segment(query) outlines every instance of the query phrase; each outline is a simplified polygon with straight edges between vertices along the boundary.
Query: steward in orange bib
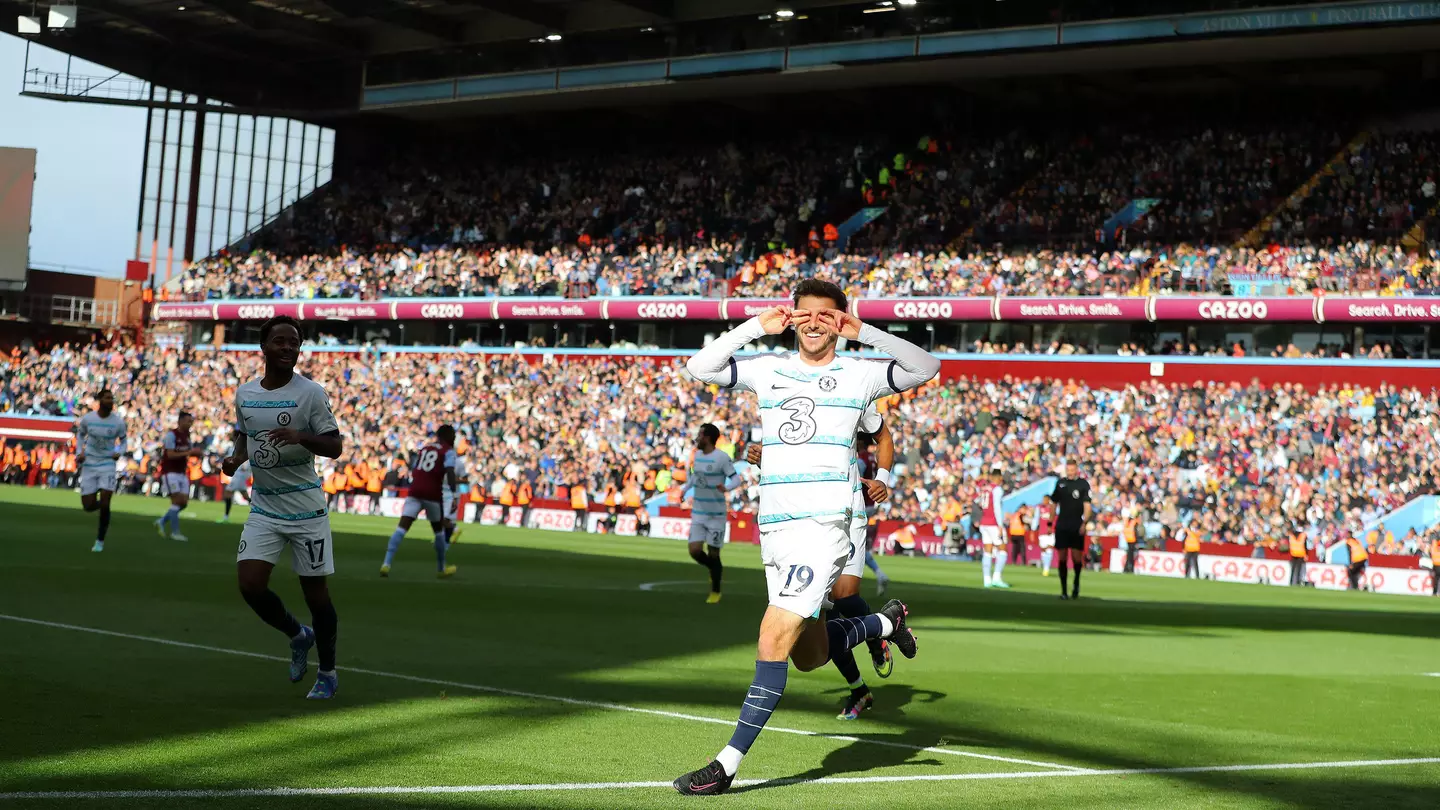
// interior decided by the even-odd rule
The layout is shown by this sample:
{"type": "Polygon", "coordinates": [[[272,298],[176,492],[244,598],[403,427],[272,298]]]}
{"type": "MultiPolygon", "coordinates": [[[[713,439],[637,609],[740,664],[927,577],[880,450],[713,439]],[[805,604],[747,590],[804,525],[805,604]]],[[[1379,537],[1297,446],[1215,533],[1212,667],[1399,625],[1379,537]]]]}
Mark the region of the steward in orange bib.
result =
{"type": "Polygon", "coordinates": [[[1305,565],[1307,557],[1307,539],[1304,533],[1298,531],[1289,539],[1290,565],[1290,577],[1289,586],[1301,586],[1305,584],[1305,565]]]}
{"type": "Polygon", "coordinates": [[[1348,571],[1349,577],[1350,590],[1361,590],[1361,580],[1368,564],[1368,554],[1364,543],[1354,537],[1348,537],[1346,542],[1349,548],[1350,562],[1348,571]]]}

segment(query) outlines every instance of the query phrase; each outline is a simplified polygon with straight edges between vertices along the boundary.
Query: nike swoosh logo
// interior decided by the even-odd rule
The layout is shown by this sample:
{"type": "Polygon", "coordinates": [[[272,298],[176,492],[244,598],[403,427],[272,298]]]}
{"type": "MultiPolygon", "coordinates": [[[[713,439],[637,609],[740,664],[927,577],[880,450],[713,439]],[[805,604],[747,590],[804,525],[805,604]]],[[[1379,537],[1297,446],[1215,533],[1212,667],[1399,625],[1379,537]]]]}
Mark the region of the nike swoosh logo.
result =
{"type": "Polygon", "coordinates": [[[772,384],[771,389],[772,391],[779,390],[789,390],[789,386],[783,386],[775,384],[772,384]]]}

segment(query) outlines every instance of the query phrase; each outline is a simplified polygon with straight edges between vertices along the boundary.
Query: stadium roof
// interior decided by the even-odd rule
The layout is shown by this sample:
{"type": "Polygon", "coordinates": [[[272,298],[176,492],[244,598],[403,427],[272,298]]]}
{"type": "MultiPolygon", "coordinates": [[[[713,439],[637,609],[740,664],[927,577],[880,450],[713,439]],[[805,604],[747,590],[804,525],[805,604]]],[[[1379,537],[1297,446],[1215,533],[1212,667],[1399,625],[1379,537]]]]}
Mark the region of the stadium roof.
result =
{"type": "MultiPolygon", "coordinates": [[[[774,0],[70,0],[80,5],[76,29],[60,33],[47,31],[36,41],[64,52],[167,87],[176,88],[239,105],[305,109],[353,109],[365,62],[377,56],[413,52],[449,53],[468,46],[605,30],[637,32],[642,28],[770,12],[778,8],[774,0]]],[[[799,10],[831,6],[860,5],[854,0],[796,0],[783,4],[799,10]]],[[[32,0],[0,0],[14,14],[31,14],[32,0]]]]}
{"type": "MultiPolygon", "coordinates": [[[[311,120],[357,113],[361,85],[531,70],[809,43],[1122,17],[1297,4],[1300,0],[1072,0],[1037,3],[1001,3],[970,0],[920,0],[900,13],[874,14],[876,10],[901,11],[898,5],[872,0],[68,0],[79,4],[78,25],[71,31],[42,33],[39,43],[153,83],[240,107],[311,120]],[[794,12],[781,21],[775,13],[783,7],[794,12]]],[[[1289,58],[1333,56],[1328,40],[1355,40],[1342,50],[1379,55],[1434,47],[1408,40],[1429,32],[1415,29],[1383,39],[1375,32],[1297,34],[1291,38],[1301,50],[1289,58]]],[[[786,75],[799,89],[826,84],[891,84],[920,80],[954,81],[922,62],[843,71],[834,76],[786,75]]],[[[0,0],[6,12],[44,14],[46,0],[0,0]]],[[[1041,54],[1044,65],[1027,67],[1020,73],[1070,73],[1074,69],[1041,54]]],[[[1201,64],[1229,46],[1214,41],[1194,43],[1201,64]]],[[[767,77],[748,79],[761,85],[733,88],[748,95],[782,89],[767,77]]],[[[1267,44],[1251,43],[1251,53],[1275,46],[1280,37],[1267,44]]],[[[604,94],[594,93],[587,102],[570,98],[570,104],[597,103],[604,94]]],[[[1090,68],[1101,68],[1095,57],[1086,57],[1090,68]]],[[[506,101],[520,110],[530,101],[506,101]]],[[[453,108],[433,115],[464,114],[453,108]]],[[[671,94],[693,94],[693,86],[671,94]]]]}

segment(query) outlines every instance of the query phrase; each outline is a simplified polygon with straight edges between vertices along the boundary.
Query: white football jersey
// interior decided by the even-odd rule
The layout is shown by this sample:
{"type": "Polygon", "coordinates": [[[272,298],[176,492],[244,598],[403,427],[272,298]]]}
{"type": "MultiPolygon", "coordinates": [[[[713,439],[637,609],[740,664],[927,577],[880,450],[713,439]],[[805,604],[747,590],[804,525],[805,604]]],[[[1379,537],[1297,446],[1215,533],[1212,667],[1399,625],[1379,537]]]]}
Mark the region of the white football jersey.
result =
{"type": "MultiPolygon", "coordinates": [[[[453,467],[457,488],[461,481],[465,480],[468,476],[468,470],[463,459],[452,450],[446,457],[447,461],[453,467]]],[[[446,481],[444,485],[445,489],[453,494],[456,490],[453,490],[446,481]]]]}
{"type": "Polygon", "coordinates": [[[886,363],[839,356],[823,367],[806,365],[799,355],[734,357],[747,344],[764,336],[765,330],[758,315],[712,341],[687,361],[686,370],[698,379],[726,388],[756,392],[760,401],[763,446],[758,522],[763,532],[803,519],[831,521],[849,520],[854,511],[857,466],[853,463],[856,431],[866,407],[880,397],[906,390],[936,377],[941,361],[916,345],[867,324],[860,327],[858,341],[894,358],[886,363]]]}
{"type": "Polygon", "coordinates": [[[691,466],[690,482],[693,487],[693,501],[692,516],[696,521],[722,521],[727,517],[728,511],[726,496],[720,489],[735,472],[732,459],[723,450],[715,449],[707,453],[696,453],[691,466]]]}
{"type": "Polygon", "coordinates": [[[849,520],[857,503],[858,469],[854,438],[867,407],[877,398],[892,393],[887,376],[888,363],[839,356],[824,368],[805,365],[798,354],[782,356],[759,356],[735,360],[735,389],[758,393],[764,445],[760,483],[759,524],[763,529],[800,519],[849,520]]]}
{"type": "Polygon", "coordinates": [[[275,446],[266,441],[269,431],[283,427],[318,435],[336,432],[338,427],[331,410],[328,397],[320,385],[297,373],[286,385],[274,390],[266,390],[258,379],[240,385],[235,393],[236,427],[247,435],[248,456],[252,467],[252,513],[277,520],[296,521],[324,517],[326,513],[326,498],[315,470],[315,456],[300,445],[275,446]]]}
{"type": "Polygon", "coordinates": [[[243,488],[245,484],[252,476],[252,471],[251,464],[248,460],[242,463],[231,478],[230,482],[227,486],[233,489],[243,488]]]}
{"type": "Polygon", "coordinates": [[[113,411],[107,417],[100,417],[97,412],[92,411],[83,415],[78,421],[75,429],[79,451],[85,455],[83,467],[97,469],[108,467],[112,469],[116,467],[116,456],[127,434],[124,418],[117,412],[113,411]]]}

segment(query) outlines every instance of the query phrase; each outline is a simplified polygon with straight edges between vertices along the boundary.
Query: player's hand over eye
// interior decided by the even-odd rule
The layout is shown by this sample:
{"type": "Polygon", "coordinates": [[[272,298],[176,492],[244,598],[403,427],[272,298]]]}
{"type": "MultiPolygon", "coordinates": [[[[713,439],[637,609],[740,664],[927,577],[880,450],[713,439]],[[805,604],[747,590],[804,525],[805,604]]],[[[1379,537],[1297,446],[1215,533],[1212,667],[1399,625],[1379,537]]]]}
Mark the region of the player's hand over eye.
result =
{"type": "Polygon", "coordinates": [[[887,485],[877,480],[867,479],[863,479],[862,484],[865,488],[867,495],[877,504],[887,502],[890,496],[890,490],[887,485]]]}
{"type": "Polygon", "coordinates": [[[782,305],[764,310],[758,317],[761,325],[767,335],[777,335],[784,331],[790,325],[792,311],[790,307],[782,305]]]}
{"type": "Polygon", "coordinates": [[[222,462],[222,472],[229,477],[233,477],[243,462],[242,460],[232,455],[225,458],[222,462]]]}
{"type": "Polygon", "coordinates": [[[752,443],[747,446],[746,455],[746,461],[754,466],[760,463],[762,451],[761,446],[757,443],[752,443]]]}
{"type": "Polygon", "coordinates": [[[848,340],[858,340],[862,322],[853,316],[838,310],[823,310],[817,314],[818,322],[828,330],[848,340]]]}
{"type": "Polygon", "coordinates": [[[276,447],[281,447],[300,444],[305,434],[292,428],[281,427],[268,431],[266,435],[266,442],[276,447]]]}
{"type": "Polygon", "coordinates": [[[816,321],[816,312],[805,309],[793,309],[790,314],[788,324],[797,331],[816,321]]]}

